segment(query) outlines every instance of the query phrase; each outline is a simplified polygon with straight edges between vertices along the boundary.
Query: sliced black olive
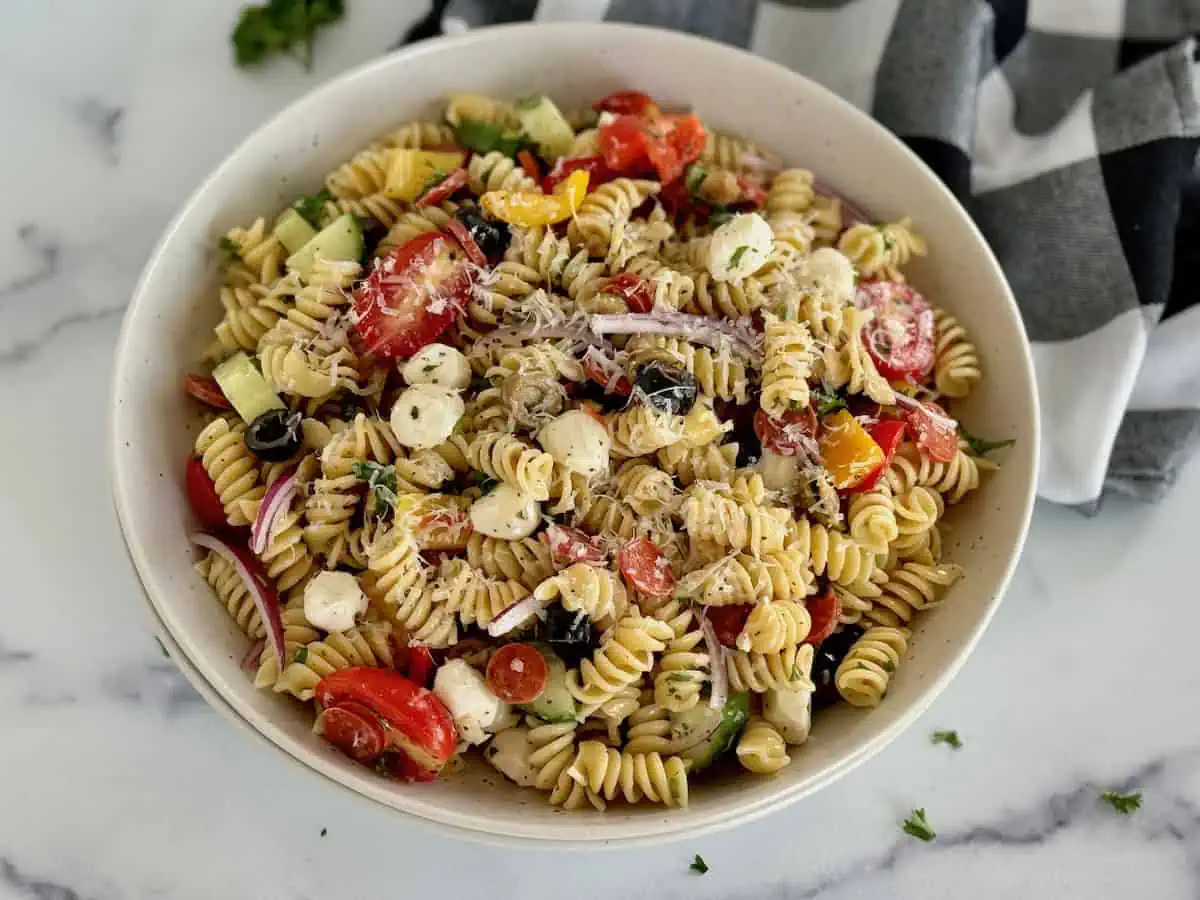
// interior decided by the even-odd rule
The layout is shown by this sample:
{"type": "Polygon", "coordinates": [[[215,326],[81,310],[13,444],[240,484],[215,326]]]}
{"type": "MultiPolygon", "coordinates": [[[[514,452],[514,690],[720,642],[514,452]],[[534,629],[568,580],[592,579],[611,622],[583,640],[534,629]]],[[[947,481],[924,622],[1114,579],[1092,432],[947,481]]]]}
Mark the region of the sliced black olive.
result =
{"type": "Polygon", "coordinates": [[[576,665],[599,645],[599,632],[585,613],[569,611],[560,606],[552,606],[546,610],[545,619],[539,621],[536,630],[536,638],[548,644],[568,667],[576,665]]]}
{"type": "Polygon", "coordinates": [[[269,462],[280,462],[291,458],[300,448],[302,438],[300,425],[303,415],[300,410],[274,409],[264,413],[254,420],[246,430],[245,441],[247,447],[256,457],[269,462]]]}
{"type": "Polygon", "coordinates": [[[639,370],[634,385],[635,394],[647,405],[661,412],[677,415],[685,415],[692,409],[697,397],[697,385],[695,377],[685,369],[670,366],[658,361],[652,361],[639,370]]]}
{"type": "Polygon", "coordinates": [[[502,222],[494,222],[485,218],[473,207],[462,207],[454,215],[468,230],[473,239],[490,262],[495,263],[502,259],[511,239],[511,234],[507,225],[502,222]]]}
{"type": "Polygon", "coordinates": [[[852,646],[865,631],[857,625],[848,625],[826,638],[815,650],[812,672],[812,679],[816,687],[813,702],[815,708],[831,705],[839,700],[839,696],[834,682],[836,670],[852,646]]]}
{"type": "Polygon", "coordinates": [[[726,439],[737,443],[738,449],[736,463],[739,468],[756,464],[762,453],[761,443],[754,426],[754,415],[758,408],[756,403],[737,405],[730,402],[719,401],[716,405],[716,411],[721,420],[733,422],[733,428],[726,439]]]}
{"type": "Polygon", "coordinates": [[[596,402],[604,412],[614,412],[625,408],[629,401],[629,397],[615,392],[609,392],[601,385],[591,379],[576,383],[573,395],[575,399],[596,402]]]}

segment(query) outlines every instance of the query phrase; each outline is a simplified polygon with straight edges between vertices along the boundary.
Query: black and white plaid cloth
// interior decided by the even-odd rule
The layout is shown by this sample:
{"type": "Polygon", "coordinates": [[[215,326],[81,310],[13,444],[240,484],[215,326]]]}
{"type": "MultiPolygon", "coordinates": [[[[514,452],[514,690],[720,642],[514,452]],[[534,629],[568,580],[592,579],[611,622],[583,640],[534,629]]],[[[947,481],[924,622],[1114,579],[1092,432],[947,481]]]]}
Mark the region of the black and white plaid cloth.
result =
{"type": "Polygon", "coordinates": [[[952,189],[976,219],[1009,277],[1032,341],[1043,414],[1041,497],[1094,510],[1105,492],[1119,492],[1154,500],[1171,484],[1200,432],[1200,251],[1200,184],[1196,163],[1200,122],[1200,95],[1193,34],[1200,32],[1200,0],[451,0],[435,4],[429,18],[409,39],[510,21],[620,21],[656,25],[705,35],[780,62],[818,81],[863,109],[903,138],[952,189]]]}

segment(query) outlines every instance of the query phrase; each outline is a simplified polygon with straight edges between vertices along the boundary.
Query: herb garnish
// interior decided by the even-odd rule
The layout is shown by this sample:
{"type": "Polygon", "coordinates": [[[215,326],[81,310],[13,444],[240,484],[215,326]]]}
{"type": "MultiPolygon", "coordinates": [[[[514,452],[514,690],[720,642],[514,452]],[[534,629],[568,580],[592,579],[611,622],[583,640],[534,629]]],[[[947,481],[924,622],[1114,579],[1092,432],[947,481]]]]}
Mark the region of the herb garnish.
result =
{"type": "Polygon", "coordinates": [[[959,423],[959,435],[968,445],[973,456],[982,457],[994,450],[1014,445],[1015,439],[992,441],[972,435],[959,423]]]}
{"type": "Polygon", "coordinates": [[[1102,800],[1108,803],[1119,813],[1123,815],[1128,815],[1140,809],[1142,796],[1141,792],[1123,794],[1110,790],[1104,792],[1100,795],[1102,800]]]}
{"type": "Polygon", "coordinates": [[[845,399],[835,391],[828,391],[821,388],[812,388],[811,393],[818,416],[824,416],[841,409],[848,408],[845,399]]]}
{"type": "Polygon", "coordinates": [[[397,500],[397,491],[398,485],[396,471],[394,465],[382,465],[372,461],[357,461],[352,464],[352,473],[361,480],[366,482],[374,495],[376,507],[380,511],[394,507],[397,500]]]}
{"type": "Polygon", "coordinates": [[[708,865],[700,855],[696,854],[693,861],[689,866],[689,870],[702,875],[707,873],[709,869],[708,865]]]}
{"type": "Polygon", "coordinates": [[[227,235],[222,235],[218,240],[217,245],[219,250],[232,261],[241,259],[239,244],[227,235]]]}
{"type": "Polygon", "coordinates": [[[269,0],[264,5],[245,5],[231,36],[237,64],[243,66],[256,64],[276,53],[285,53],[298,59],[306,69],[311,69],[313,40],[318,27],[336,22],[343,17],[345,11],[344,0],[269,0]]]}
{"type": "Polygon", "coordinates": [[[737,267],[745,253],[750,249],[748,245],[741,245],[736,248],[732,254],[727,269],[733,269],[737,267]]]}
{"type": "Polygon", "coordinates": [[[930,739],[932,744],[946,744],[956,750],[961,748],[963,744],[956,730],[939,730],[932,733],[930,739]]]}
{"type": "Polygon", "coordinates": [[[937,835],[928,823],[924,808],[914,809],[912,814],[902,823],[902,828],[905,833],[926,842],[932,841],[937,835]]]}
{"type": "Polygon", "coordinates": [[[315,228],[320,228],[320,220],[323,209],[326,203],[334,199],[329,191],[324,189],[314,195],[306,195],[299,198],[293,203],[292,208],[306,221],[315,228]]]}
{"type": "Polygon", "coordinates": [[[294,662],[301,664],[306,663],[308,655],[308,647],[301,647],[296,650],[294,658],[294,662]]]}

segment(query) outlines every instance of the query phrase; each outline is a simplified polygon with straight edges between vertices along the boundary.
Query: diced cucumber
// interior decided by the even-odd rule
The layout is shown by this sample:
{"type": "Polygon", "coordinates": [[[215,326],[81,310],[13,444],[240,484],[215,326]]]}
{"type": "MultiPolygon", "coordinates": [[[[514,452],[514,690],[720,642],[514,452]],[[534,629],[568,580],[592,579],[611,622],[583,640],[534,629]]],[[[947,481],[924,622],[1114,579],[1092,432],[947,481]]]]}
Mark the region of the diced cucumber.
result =
{"type": "Polygon", "coordinates": [[[538,145],[541,155],[548,161],[552,162],[568,153],[575,137],[573,130],[552,100],[544,95],[537,95],[521,101],[516,107],[517,115],[526,134],[538,145]]]}
{"type": "Polygon", "coordinates": [[[343,214],[314,236],[288,258],[286,264],[288,268],[295,271],[306,281],[311,277],[313,265],[318,258],[333,261],[358,261],[363,256],[363,237],[361,227],[356,217],[350,214],[343,214]]]}
{"type": "Polygon", "coordinates": [[[459,151],[429,151],[405,149],[391,151],[391,159],[383,192],[390,198],[407,201],[416,200],[425,190],[428,185],[463,165],[467,155],[459,151]]]}
{"type": "Polygon", "coordinates": [[[251,359],[244,352],[239,352],[217,366],[212,373],[225,396],[246,423],[250,424],[262,414],[272,409],[285,408],[285,404],[271,388],[251,359]]]}
{"type": "Polygon", "coordinates": [[[288,208],[278,219],[273,230],[274,234],[290,253],[294,253],[302,247],[318,234],[317,230],[294,209],[288,208]]]}
{"type": "Polygon", "coordinates": [[[546,657],[549,669],[548,681],[545,689],[536,699],[528,703],[519,706],[543,721],[554,723],[571,722],[575,721],[577,712],[575,701],[567,687],[567,671],[564,662],[546,648],[538,645],[546,657]]]}
{"type": "Polygon", "coordinates": [[[690,763],[690,771],[695,772],[707,767],[731,747],[747,721],[749,713],[749,692],[731,693],[722,709],[714,710],[705,703],[698,704],[690,710],[672,716],[672,737],[683,737],[687,731],[701,733],[711,727],[712,716],[720,716],[720,721],[708,740],[682,751],[680,755],[690,763]]]}

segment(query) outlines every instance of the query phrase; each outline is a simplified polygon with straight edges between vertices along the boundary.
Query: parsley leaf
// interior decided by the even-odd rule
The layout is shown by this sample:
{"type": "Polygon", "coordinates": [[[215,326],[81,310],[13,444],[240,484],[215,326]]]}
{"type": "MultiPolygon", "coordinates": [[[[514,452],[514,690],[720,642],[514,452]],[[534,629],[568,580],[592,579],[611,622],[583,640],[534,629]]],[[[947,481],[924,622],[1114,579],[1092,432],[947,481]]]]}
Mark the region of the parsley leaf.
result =
{"type": "Polygon", "coordinates": [[[169,658],[169,654],[165,646],[160,639],[156,637],[155,639],[160,649],[162,656],[169,658]]]}
{"type": "Polygon", "coordinates": [[[845,399],[835,391],[828,391],[821,388],[812,388],[811,393],[818,416],[824,416],[841,409],[848,408],[845,399]]]}
{"type": "Polygon", "coordinates": [[[750,249],[748,245],[740,245],[735,249],[730,258],[727,269],[733,269],[737,267],[745,253],[750,249]]]}
{"type": "Polygon", "coordinates": [[[343,17],[345,10],[344,0],[269,0],[264,5],[244,5],[231,37],[237,65],[244,66],[256,64],[276,53],[287,53],[298,59],[306,69],[311,69],[313,40],[317,28],[337,21],[343,17]]]}
{"type": "Polygon", "coordinates": [[[296,650],[294,658],[294,662],[300,664],[306,663],[308,655],[308,649],[305,645],[296,650]]]}
{"type": "Polygon", "coordinates": [[[902,828],[905,833],[926,842],[934,840],[936,835],[926,818],[925,810],[921,808],[916,810],[902,823],[902,828]]]}
{"type": "Polygon", "coordinates": [[[715,205],[709,215],[709,224],[715,228],[726,223],[734,217],[735,213],[726,207],[721,205],[715,205]]]}
{"type": "Polygon", "coordinates": [[[352,471],[355,476],[366,483],[374,495],[376,507],[380,511],[393,508],[397,500],[397,493],[398,485],[395,465],[382,465],[372,461],[357,461],[352,464],[352,471]]]}
{"type": "Polygon", "coordinates": [[[231,260],[240,260],[240,245],[227,235],[222,235],[218,240],[217,244],[219,251],[231,260]]]}
{"type": "Polygon", "coordinates": [[[970,434],[960,422],[959,427],[959,435],[968,443],[972,456],[982,457],[994,450],[1014,445],[1015,439],[996,441],[991,441],[970,434]]]}
{"type": "Polygon", "coordinates": [[[956,750],[961,748],[963,744],[956,730],[939,730],[933,732],[930,739],[932,744],[946,744],[956,750]]]}
{"type": "Polygon", "coordinates": [[[1141,792],[1122,794],[1109,790],[1101,793],[1101,799],[1110,804],[1120,814],[1127,815],[1137,811],[1141,806],[1142,796],[1141,792]]]}
{"type": "Polygon", "coordinates": [[[454,129],[458,142],[479,154],[497,151],[511,158],[528,143],[525,136],[521,131],[506,130],[487,122],[471,119],[463,119],[454,129]]]}
{"type": "Polygon", "coordinates": [[[707,873],[709,869],[708,865],[700,855],[696,854],[693,861],[689,866],[689,870],[702,875],[707,873]]]}
{"type": "Polygon", "coordinates": [[[695,196],[700,187],[709,174],[709,170],[698,163],[694,163],[687,168],[684,177],[684,184],[689,194],[695,196]]]}
{"type": "Polygon", "coordinates": [[[329,191],[324,189],[314,195],[306,195],[299,198],[292,204],[292,208],[311,225],[319,230],[321,226],[320,219],[325,204],[333,200],[332,196],[329,191]]]}

